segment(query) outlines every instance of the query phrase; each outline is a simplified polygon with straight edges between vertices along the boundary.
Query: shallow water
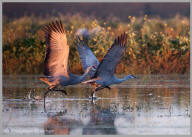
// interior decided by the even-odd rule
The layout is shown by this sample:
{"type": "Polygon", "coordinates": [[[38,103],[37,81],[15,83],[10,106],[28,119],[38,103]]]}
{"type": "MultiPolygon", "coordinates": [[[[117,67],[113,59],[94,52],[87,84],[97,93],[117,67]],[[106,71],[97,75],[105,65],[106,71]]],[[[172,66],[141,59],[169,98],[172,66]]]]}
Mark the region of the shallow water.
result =
{"type": "Polygon", "coordinates": [[[90,87],[83,85],[70,86],[66,88],[68,95],[66,96],[58,92],[53,92],[48,95],[46,101],[46,108],[47,112],[44,112],[43,103],[43,93],[45,90],[46,85],[39,80],[39,76],[23,76],[3,76],[3,105],[2,116],[3,134],[32,134],[36,135],[49,134],[72,134],[70,135],[89,134],[126,134],[128,135],[135,134],[139,135],[144,134],[190,134],[190,79],[188,75],[138,75],[136,79],[127,81],[119,85],[111,86],[112,90],[105,89],[95,93],[98,98],[93,104],[88,98],[92,89],[90,87]],[[36,96],[40,96],[41,100],[34,100],[36,96]]]}

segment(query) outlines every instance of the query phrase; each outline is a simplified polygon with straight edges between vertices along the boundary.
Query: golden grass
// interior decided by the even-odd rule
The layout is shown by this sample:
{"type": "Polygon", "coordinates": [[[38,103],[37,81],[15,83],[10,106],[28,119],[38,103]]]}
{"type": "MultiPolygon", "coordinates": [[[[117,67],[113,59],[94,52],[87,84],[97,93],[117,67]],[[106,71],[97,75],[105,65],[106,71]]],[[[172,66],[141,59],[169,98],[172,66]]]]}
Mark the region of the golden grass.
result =
{"type": "Polygon", "coordinates": [[[93,17],[84,17],[78,14],[74,15],[64,15],[61,14],[57,17],[50,17],[46,18],[31,16],[25,16],[17,19],[11,20],[3,16],[3,74],[42,74],[43,68],[42,64],[44,57],[45,45],[43,33],[41,29],[44,25],[56,19],[60,19],[64,25],[67,33],[68,43],[70,46],[70,70],[74,73],[82,73],[83,71],[77,51],[74,44],[75,32],[80,28],[87,28],[90,30],[98,27],[101,30],[89,40],[89,45],[98,59],[101,60],[104,56],[116,37],[125,31],[129,36],[127,47],[122,59],[118,65],[115,73],[149,74],[165,74],[176,73],[180,74],[189,73],[190,69],[190,26],[189,19],[183,16],[178,15],[172,18],[166,20],[159,18],[147,18],[147,15],[138,18],[129,16],[126,22],[122,22],[115,18],[111,18],[107,20],[96,19],[93,17]]]}

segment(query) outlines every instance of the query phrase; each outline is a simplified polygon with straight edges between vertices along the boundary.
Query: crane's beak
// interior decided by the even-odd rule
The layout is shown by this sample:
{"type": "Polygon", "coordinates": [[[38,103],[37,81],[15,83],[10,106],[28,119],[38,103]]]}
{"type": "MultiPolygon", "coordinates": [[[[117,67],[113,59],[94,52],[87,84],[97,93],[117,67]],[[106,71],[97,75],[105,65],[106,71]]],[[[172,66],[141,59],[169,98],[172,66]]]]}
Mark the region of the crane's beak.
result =
{"type": "Polygon", "coordinates": [[[135,79],[137,77],[133,75],[129,75],[130,80],[131,79],[135,79]]]}

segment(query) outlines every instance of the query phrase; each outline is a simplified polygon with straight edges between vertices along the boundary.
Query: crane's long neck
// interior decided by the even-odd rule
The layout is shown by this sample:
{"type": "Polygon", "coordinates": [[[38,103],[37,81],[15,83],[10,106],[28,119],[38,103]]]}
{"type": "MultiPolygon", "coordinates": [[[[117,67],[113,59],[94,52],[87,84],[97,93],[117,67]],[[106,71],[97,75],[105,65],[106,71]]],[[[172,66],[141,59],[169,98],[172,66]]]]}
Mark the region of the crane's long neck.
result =
{"type": "Polygon", "coordinates": [[[123,78],[121,79],[115,77],[115,84],[118,84],[123,82],[129,79],[133,79],[137,77],[134,76],[132,75],[128,75],[123,78]]]}
{"type": "Polygon", "coordinates": [[[81,83],[84,79],[85,81],[85,79],[88,75],[88,73],[86,71],[83,75],[79,76],[79,83],[81,83]]]}
{"type": "Polygon", "coordinates": [[[85,71],[83,75],[79,76],[80,75],[71,74],[70,72],[70,79],[71,77],[70,84],[71,85],[72,85],[80,83],[85,80],[86,77],[89,76],[89,71],[90,73],[91,69],[90,67],[89,69],[85,71]]]}

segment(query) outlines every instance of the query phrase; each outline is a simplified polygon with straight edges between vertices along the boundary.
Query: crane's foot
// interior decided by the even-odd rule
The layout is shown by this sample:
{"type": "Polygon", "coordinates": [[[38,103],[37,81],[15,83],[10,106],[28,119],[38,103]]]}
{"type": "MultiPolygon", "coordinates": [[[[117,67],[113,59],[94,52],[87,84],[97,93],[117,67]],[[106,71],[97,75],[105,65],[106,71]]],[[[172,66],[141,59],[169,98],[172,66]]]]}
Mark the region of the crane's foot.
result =
{"type": "Polygon", "coordinates": [[[93,103],[96,99],[97,100],[98,97],[95,96],[95,92],[92,92],[90,97],[89,95],[89,100],[90,98],[93,103]]]}
{"type": "Polygon", "coordinates": [[[108,88],[110,90],[112,89],[108,86],[105,87],[108,88]]]}

